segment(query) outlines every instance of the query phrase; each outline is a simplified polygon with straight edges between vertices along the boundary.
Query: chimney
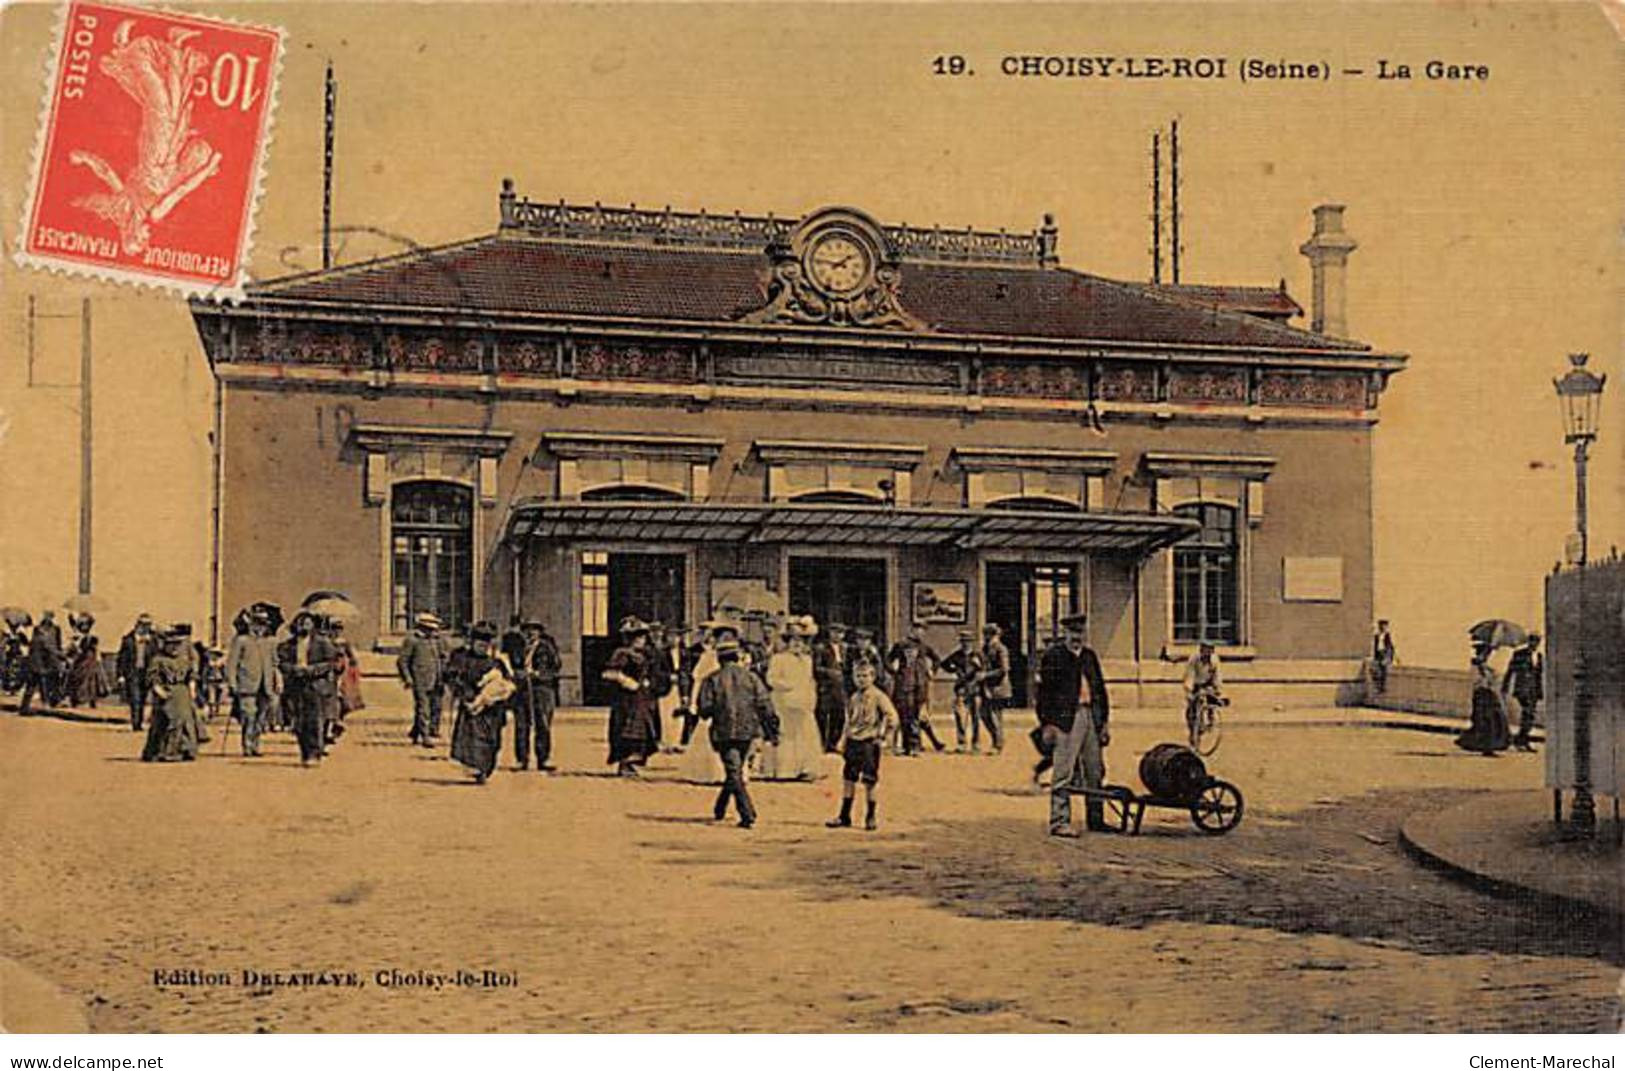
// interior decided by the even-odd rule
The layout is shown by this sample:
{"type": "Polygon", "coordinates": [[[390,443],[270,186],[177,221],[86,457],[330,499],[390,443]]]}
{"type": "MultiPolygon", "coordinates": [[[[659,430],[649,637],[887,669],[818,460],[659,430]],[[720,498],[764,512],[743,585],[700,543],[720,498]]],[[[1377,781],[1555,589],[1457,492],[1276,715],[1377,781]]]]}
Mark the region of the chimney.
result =
{"type": "Polygon", "coordinates": [[[1300,252],[1309,259],[1312,270],[1311,330],[1334,337],[1348,337],[1346,310],[1346,265],[1348,256],[1358,244],[1344,232],[1342,216],[1345,206],[1336,204],[1325,204],[1314,207],[1314,231],[1310,239],[1300,246],[1300,252]]]}

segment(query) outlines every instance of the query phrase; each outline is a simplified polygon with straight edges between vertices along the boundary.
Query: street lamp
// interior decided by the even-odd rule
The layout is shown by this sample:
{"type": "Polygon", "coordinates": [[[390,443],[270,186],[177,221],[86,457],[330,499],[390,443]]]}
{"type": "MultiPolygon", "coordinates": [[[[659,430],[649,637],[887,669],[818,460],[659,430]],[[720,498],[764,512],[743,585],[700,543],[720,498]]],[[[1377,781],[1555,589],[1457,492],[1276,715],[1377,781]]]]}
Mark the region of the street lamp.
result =
{"type": "Polygon", "coordinates": [[[1576,479],[1576,515],[1579,577],[1578,582],[1579,621],[1574,673],[1573,731],[1574,741],[1574,795],[1569,822],[1576,833],[1590,835],[1595,827],[1595,806],[1590,783],[1591,749],[1591,700],[1586,653],[1586,596],[1585,573],[1588,556],[1587,517],[1587,463],[1589,446],[1597,438],[1601,399],[1607,377],[1587,370],[1588,353],[1570,353],[1571,370],[1554,381],[1564,420],[1565,444],[1573,444],[1576,479]]]}

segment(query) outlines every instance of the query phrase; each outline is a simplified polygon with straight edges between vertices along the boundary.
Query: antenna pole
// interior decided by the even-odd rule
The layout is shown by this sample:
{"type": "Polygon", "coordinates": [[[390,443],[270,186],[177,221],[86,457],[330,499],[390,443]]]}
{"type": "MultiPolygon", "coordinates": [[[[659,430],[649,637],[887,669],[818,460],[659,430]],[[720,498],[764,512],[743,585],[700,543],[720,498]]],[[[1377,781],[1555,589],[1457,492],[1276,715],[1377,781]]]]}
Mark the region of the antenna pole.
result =
{"type": "Polygon", "coordinates": [[[1177,286],[1180,281],[1181,254],[1182,250],[1180,234],[1181,219],[1179,205],[1180,178],[1179,167],[1178,119],[1174,119],[1171,125],[1170,153],[1171,167],[1170,186],[1171,208],[1170,216],[1171,232],[1171,254],[1172,282],[1177,286]]]}
{"type": "Polygon", "coordinates": [[[1152,197],[1150,218],[1152,230],[1152,283],[1160,286],[1162,271],[1161,203],[1161,143],[1160,130],[1152,134],[1152,197]]]}
{"type": "Polygon", "coordinates": [[[323,192],[322,211],[322,266],[324,270],[332,268],[331,223],[332,181],[336,101],[336,85],[331,62],[328,62],[325,75],[323,192]]]}
{"type": "Polygon", "coordinates": [[[78,588],[80,594],[91,593],[92,567],[93,501],[93,449],[92,382],[93,357],[91,329],[91,300],[87,297],[82,300],[80,398],[81,444],[78,588]]]}

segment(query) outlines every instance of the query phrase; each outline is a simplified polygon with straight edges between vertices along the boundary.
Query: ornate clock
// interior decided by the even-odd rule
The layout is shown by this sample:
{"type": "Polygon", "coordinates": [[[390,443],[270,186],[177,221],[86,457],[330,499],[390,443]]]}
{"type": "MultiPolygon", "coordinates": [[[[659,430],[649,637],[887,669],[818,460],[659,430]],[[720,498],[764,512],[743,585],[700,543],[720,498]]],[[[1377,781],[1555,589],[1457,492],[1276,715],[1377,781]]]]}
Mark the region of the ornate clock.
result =
{"type": "Polygon", "coordinates": [[[868,249],[858,240],[840,231],[834,231],[816,237],[809,243],[805,263],[808,274],[814,283],[831,294],[845,295],[857,292],[868,283],[873,267],[872,257],[868,249]]]}

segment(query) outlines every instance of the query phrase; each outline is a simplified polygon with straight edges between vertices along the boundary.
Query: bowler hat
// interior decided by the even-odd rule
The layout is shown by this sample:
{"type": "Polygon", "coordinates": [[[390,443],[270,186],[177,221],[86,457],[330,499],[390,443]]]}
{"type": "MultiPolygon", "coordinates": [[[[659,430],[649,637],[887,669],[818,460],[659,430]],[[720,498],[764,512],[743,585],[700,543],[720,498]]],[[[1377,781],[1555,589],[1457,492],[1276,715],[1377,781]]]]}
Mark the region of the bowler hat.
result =
{"type": "Polygon", "coordinates": [[[521,622],[520,627],[521,631],[531,631],[546,632],[546,625],[539,619],[528,619],[521,622]]]}
{"type": "Polygon", "coordinates": [[[629,615],[620,622],[619,632],[624,638],[642,634],[647,634],[650,630],[650,626],[635,615],[629,615]]]}
{"type": "Polygon", "coordinates": [[[469,635],[470,641],[491,641],[496,637],[497,631],[495,625],[487,621],[476,622],[470,629],[469,635]]]}
{"type": "Polygon", "coordinates": [[[1071,631],[1080,631],[1086,628],[1087,624],[1087,618],[1086,614],[1080,613],[1074,613],[1061,618],[1059,622],[1060,626],[1065,629],[1071,631]]]}

